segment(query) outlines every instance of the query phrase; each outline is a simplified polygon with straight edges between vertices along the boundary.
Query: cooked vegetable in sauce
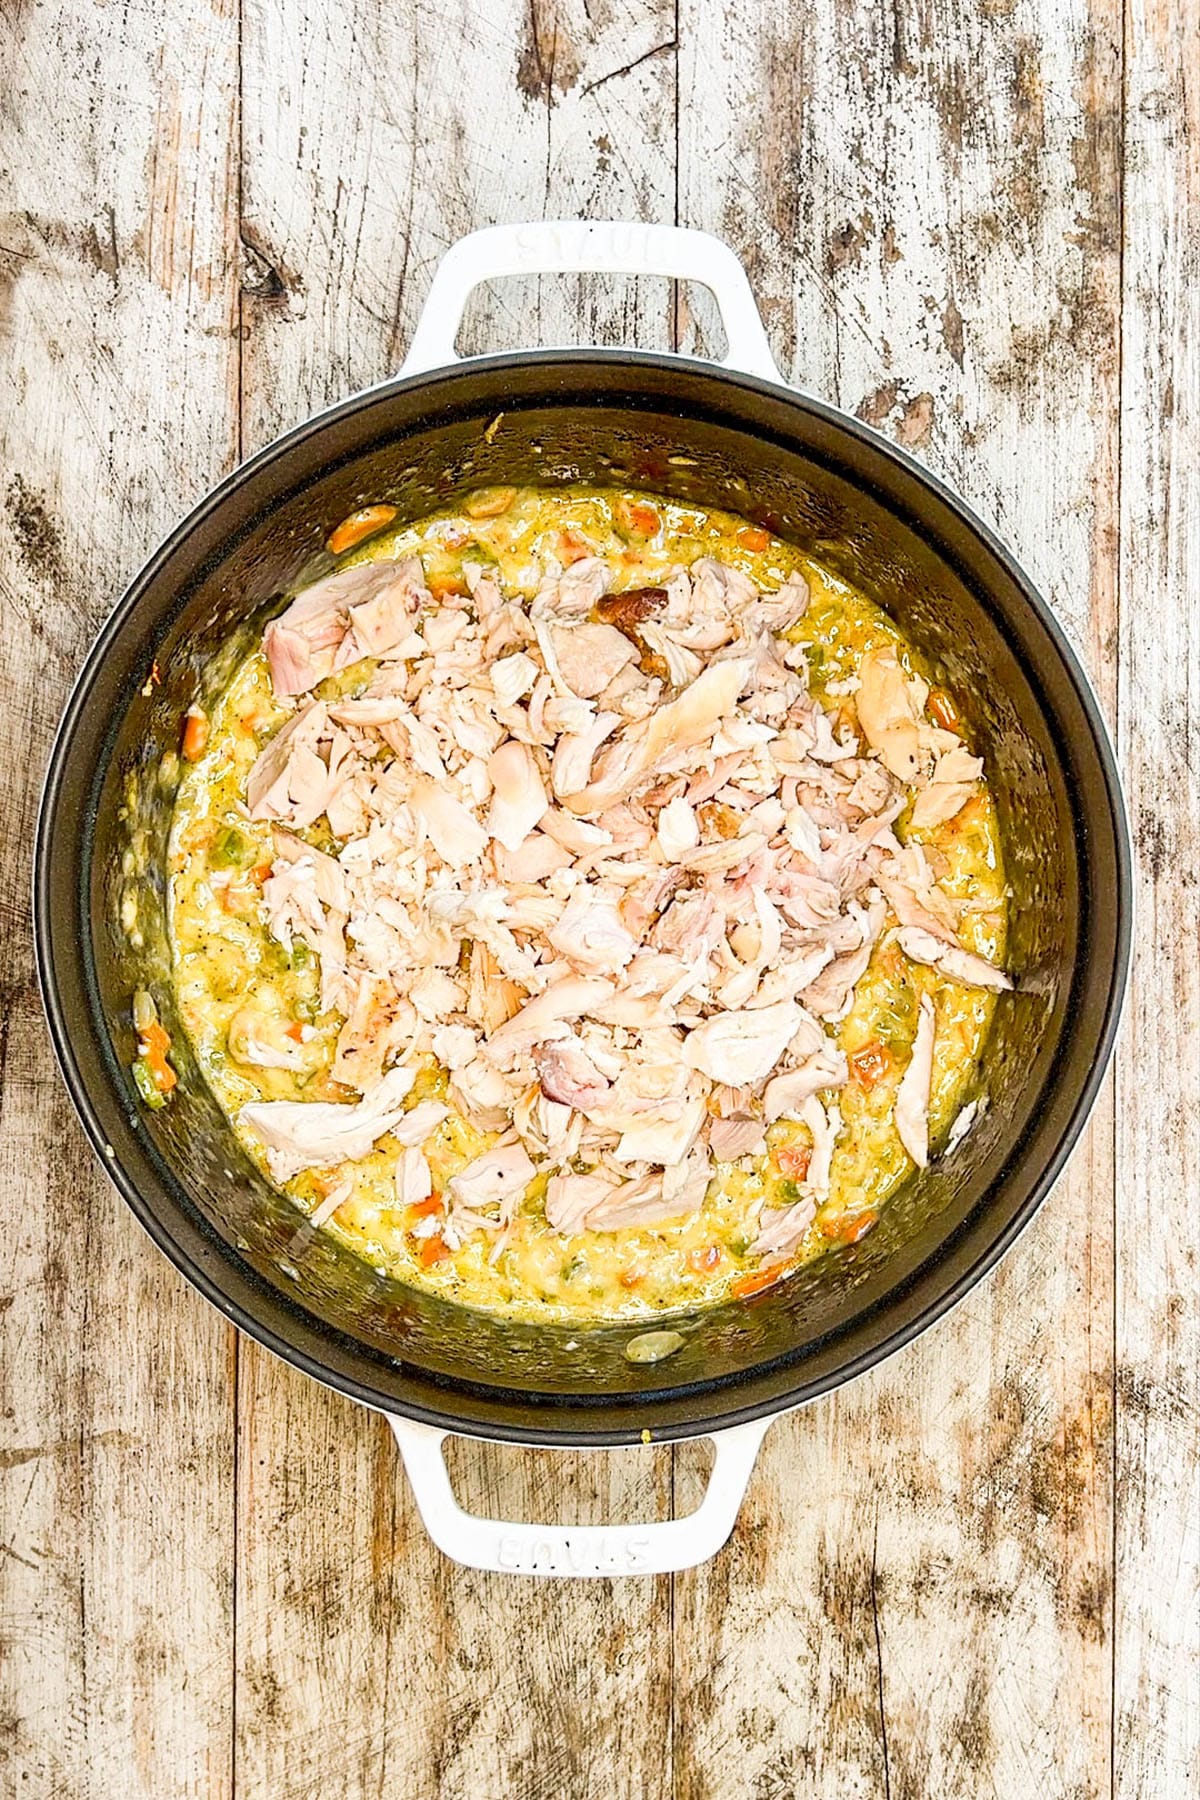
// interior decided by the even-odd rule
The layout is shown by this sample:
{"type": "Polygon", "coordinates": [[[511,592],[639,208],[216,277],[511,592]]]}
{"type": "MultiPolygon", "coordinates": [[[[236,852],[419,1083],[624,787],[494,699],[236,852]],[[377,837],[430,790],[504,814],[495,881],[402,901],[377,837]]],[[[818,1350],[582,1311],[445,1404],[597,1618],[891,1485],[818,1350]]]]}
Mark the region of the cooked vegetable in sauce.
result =
{"type": "MultiPolygon", "coordinates": [[[[365,507],[331,532],[330,548],[351,546],[335,572],[294,598],[206,716],[194,707],[182,728],[183,773],[171,839],[171,916],[177,1004],[204,1074],[250,1153],[307,1215],[379,1268],[466,1305],[528,1316],[636,1320],[761,1292],[831,1246],[869,1233],[894,1190],[970,1121],[964,1107],[1004,976],[1005,884],[994,806],[952,694],[929,686],[915,654],[878,606],[757,524],[655,496],[606,490],[493,488],[471,495],[460,510],[396,528],[393,508],[365,507]]],[[[136,1081],[149,1105],[164,1105],[175,1081],[166,1033],[142,1004],[136,1081]]],[[[649,1360],[674,1333],[639,1339],[649,1360]]]]}

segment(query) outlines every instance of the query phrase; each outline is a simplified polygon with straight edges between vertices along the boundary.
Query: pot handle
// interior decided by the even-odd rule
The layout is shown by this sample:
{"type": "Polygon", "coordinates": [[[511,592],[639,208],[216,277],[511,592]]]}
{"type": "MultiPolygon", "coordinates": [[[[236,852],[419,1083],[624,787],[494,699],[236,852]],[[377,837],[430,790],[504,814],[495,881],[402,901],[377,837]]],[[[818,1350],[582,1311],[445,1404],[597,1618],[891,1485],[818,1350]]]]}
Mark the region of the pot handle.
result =
{"type": "Polygon", "coordinates": [[[696,281],[711,291],[719,307],[729,346],[722,366],[779,383],[782,379],[774,360],[745,269],[728,245],[709,233],[692,229],[627,221],[541,221],[524,224],[492,226],[475,231],[452,245],[438,264],[400,375],[410,375],[456,362],[455,341],[468,296],[481,282],[503,276],[564,272],[646,274],[696,281]]]}
{"type": "Polygon", "coordinates": [[[711,1433],[716,1456],[701,1507],[684,1518],[642,1524],[606,1526],[560,1526],[497,1521],[465,1513],[455,1500],[443,1454],[445,1431],[388,1413],[423,1522],[434,1543],[453,1561],[475,1569],[548,1577],[587,1577],[670,1573],[691,1567],[712,1557],[725,1543],[733,1528],[769,1418],[711,1433]]]}

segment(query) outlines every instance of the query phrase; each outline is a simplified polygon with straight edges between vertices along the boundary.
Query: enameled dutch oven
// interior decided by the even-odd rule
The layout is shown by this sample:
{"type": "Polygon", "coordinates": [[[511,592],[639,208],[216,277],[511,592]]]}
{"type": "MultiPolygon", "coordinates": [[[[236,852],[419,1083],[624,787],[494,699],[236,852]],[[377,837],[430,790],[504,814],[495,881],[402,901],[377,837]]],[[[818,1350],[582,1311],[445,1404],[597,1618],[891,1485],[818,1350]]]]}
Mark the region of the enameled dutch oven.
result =
{"type": "Polygon", "coordinates": [[[60,726],[47,777],[38,832],[35,905],[39,968],[52,1035],[73,1100],[100,1160],[156,1243],[209,1300],[270,1350],[391,1419],[428,1529],[447,1554],[475,1566],[560,1574],[651,1572],[687,1566],[715,1551],[730,1532],[763,1430],[773,1416],[851,1379],[939,1318],[998,1260],[1052,1186],[1083,1126],[1110,1053],[1125,981],[1131,922],[1129,842],[1112,750],[1092,691],[1058,623],[1005,546],[937,479],[862,423],[781,383],[743,269],[724,244],[697,232],[623,224],[558,224],[482,230],[443,258],[402,374],[306,422],[233,473],[173,532],[128,589],[91,651],[60,726]],[[999,805],[1013,896],[1008,957],[1016,992],[1000,997],[982,1079],[985,1107],[963,1145],[904,1186],[873,1233],[759,1296],[681,1321],[684,1346],[661,1364],[634,1364],[624,1353],[634,1327],[504,1323],[384,1279],[303,1218],[251,1165],[199,1075],[173,1011],[167,974],[165,847],[183,711],[213,696],[287,592],[330,566],[322,544],[330,526],[364,503],[387,500],[415,518],[482,484],[626,483],[747,514],[846,574],[895,616],[968,711],[999,805]],[[712,1435],[718,1451],[704,1504],[689,1519],[603,1529],[520,1526],[469,1517],[455,1505],[440,1448],[448,1432],[543,1445],[601,1446],[712,1435]],[[453,342],[469,291],[490,276],[568,270],[643,273],[699,281],[717,296],[730,346],[725,364],[623,350],[534,351],[458,362],[453,342]],[[167,1107],[148,1113],[135,1096],[131,994],[149,985],[175,1041],[180,1083],[167,1107]]]}

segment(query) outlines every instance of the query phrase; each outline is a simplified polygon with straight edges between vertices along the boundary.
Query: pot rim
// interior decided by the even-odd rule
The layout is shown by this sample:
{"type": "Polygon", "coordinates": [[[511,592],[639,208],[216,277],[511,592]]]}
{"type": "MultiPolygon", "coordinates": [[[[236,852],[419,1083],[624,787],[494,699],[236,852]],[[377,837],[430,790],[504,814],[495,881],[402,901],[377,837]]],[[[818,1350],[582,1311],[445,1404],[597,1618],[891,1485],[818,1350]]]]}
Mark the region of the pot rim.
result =
{"type": "MultiPolygon", "coordinates": [[[[233,1267],[232,1257],[198,1256],[167,1226],[162,1208],[144,1197],[109,1145],[74,1049],[50,950],[50,845],[71,739],[98,670],[163,564],[239,487],[306,440],[382,399],[471,376],[531,366],[650,368],[663,372],[683,371],[786,401],[889,461],[953,513],[1003,569],[1049,638],[1090,728],[1112,822],[1117,877],[1112,971],[1093,1060],[1055,1146],[1021,1204],[961,1271],[891,1332],[823,1374],[806,1376],[799,1362],[789,1394],[735,1402],[740,1385],[773,1366],[764,1362],[737,1382],[696,1393],[697,1418],[648,1427],[655,1442],[682,1441],[787,1411],[855,1379],[888,1358],[952,1310],[1001,1259],[1036,1213],[1071,1156],[1097,1097],[1112,1055],[1128,981],[1133,929],[1133,866],[1127,816],[1114,747],[1092,682],[1055,613],[1002,539],[947,482],[872,427],[830,403],[786,384],[675,353],[584,347],[510,351],[389,378],[311,415],[233,468],[165,535],[123,591],[93,641],[63,709],[53,741],[39,803],[33,871],[33,914],[37,974],[53,1047],[73,1106],[98,1161],[151,1239],[198,1292],[258,1344],[314,1379],[378,1412],[398,1414],[457,1435],[544,1447],[601,1447],[645,1442],[648,1430],[636,1419],[639,1409],[651,1414],[672,1390],[609,1402],[630,1420],[593,1429],[555,1425],[558,1396],[538,1395],[546,1417],[535,1426],[472,1416],[468,1421],[449,1404],[457,1388],[420,1370],[423,1381],[447,1394],[447,1406],[398,1399],[367,1382],[336,1369],[275,1331],[248,1303],[232,1298],[205,1262],[233,1267]]],[[[304,1305],[278,1293],[279,1305],[294,1309],[317,1331],[330,1328],[304,1305]]],[[[878,1302],[881,1310],[904,1289],[897,1287],[878,1302]]],[[[905,1285],[911,1288],[924,1277],[918,1270],[905,1285]]],[[[604,1418],[604,1402],[597,1401],[596,1422],[604,1418]]]]}

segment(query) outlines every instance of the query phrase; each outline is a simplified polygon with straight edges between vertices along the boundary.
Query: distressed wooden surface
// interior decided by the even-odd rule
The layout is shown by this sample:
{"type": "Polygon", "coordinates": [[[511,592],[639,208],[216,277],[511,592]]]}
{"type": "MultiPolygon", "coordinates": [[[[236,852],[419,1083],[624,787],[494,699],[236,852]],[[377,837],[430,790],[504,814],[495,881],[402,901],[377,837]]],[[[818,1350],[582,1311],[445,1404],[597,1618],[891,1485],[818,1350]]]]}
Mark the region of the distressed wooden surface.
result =
{"type": "MultiPolygon", "coordinates": [[[[1200,1789],[1200,1447],[1197,1442],[1200,993],[1196,957],[1200,707],[1200,94],[1196,0],[932,1],[747,1],[722,12],[697,0],[406,0],[209,0],[142,10],[67,3],[0,8],[0,599],[3,603],[4,1007],[0,1182],[0,1796],[326,1800],[326,1796],[587,1797],[1096,1796],[1181,1800],[1200,1789]],[[732,1546],[710,1566],[678,1579],[560,1587],[468,1574],[442,1561],[425,1540],[384,1427],[232,1335],[160,1260],[90,1163],[54,1071],[34,992],[25,895],[37,781],[58,710],[92,628],[162,530],[226,467],[317,406],[398,366],[439,252],[480,222],[575,213],[678,221],[718,230],[747,261],[782,369],[911,446],[1001,528],[1066,619],[1117,725],[1139,847],[1142,954],[1115,1076],[1068,1174],[1001,1269],[939,1328],[854,1387],[772,1428],[732,1546]]],[[[574,1458],[460,1447],[454,1472],[466,1500],[526,1517],[660,1515],[694,1500],[704,1473],[697,1449],[574,1458]]],[[[480,294],[467,317],[469,348],[572,340],[712,347],[712,310],[654,284],[547,278],[480,294]]]]}

